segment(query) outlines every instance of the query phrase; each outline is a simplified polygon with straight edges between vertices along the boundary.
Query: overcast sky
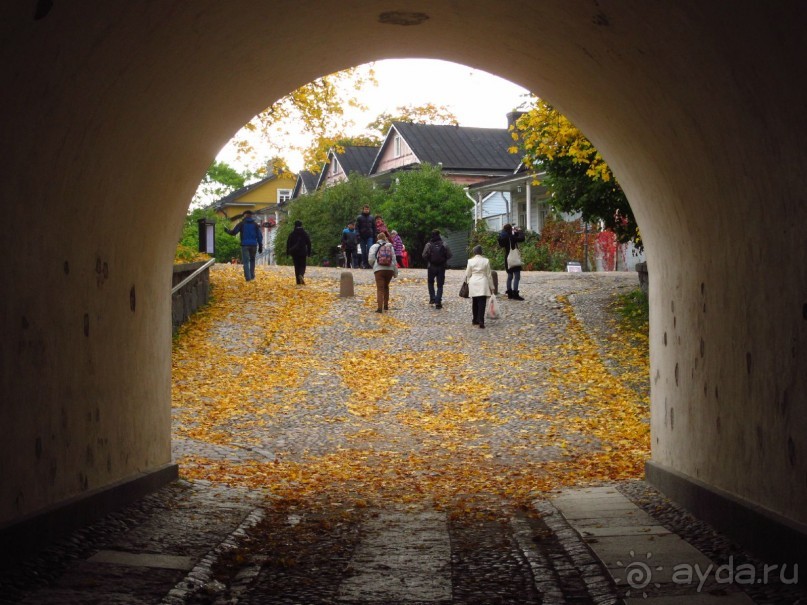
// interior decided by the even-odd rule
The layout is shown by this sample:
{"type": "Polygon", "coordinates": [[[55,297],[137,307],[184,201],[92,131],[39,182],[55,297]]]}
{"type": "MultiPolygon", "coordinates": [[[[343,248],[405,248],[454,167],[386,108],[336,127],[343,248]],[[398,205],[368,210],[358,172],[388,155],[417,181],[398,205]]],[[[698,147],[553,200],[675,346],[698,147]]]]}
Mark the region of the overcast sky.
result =
{"type": "MultiPolygon", "coordinates": [[[[528,92],[519,86],[489,73],[446,61],[419,59],[395,59],[376,62],[374,66],[378,87],[368,87],[362,91],[360,99],[367,108],[365,112],[348,114],[355,124],[357,132],[383,112],[393,113],[397,106],[432,103],[438,106],[444,105],[456,115],[461,126],[506,128],[506,114],[524,103],[528,92]]],[[[302,168],[301,157],[289,153],[284,154],[292,170],[296,171],[302,168]]],[[[234,164],[234,155],[228,145],[218,156],[219,160],[234,164]]]]}

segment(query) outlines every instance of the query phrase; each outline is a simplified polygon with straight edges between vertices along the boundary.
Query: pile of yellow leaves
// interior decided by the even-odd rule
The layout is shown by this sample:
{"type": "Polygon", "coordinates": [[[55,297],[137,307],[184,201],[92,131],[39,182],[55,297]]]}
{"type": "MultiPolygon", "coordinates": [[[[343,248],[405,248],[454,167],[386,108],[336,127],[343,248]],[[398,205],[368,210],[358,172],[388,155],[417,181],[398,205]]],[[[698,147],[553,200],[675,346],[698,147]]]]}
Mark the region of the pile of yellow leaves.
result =
{"type": "MultiPolygon", "coordinates": [[[[261,269],[255,282],[245,283],[237,267],[223,267],[211,272],[215,301],[183,327],[175,343],[173,358],[174,437],[198,443],[240,448],[241,456],[188,455],[179,461],[184,476],[265,490],[289,505],[310,508],[379,506],[386,503],[428,502],[438,507],[457,510],[505,504],[522,507],[562,486],[640,477],[649,447],[647,340],[614,328],[607,339],[591,335],[579,321],[567,299],[559,298],[561,309],[541,327],[553,334],[549,345],[523,338],[515,355],[501,339],[483,339],[473,347],[473,355],[447,340],[429,343],[442,353],[436,356],[405,347],[385,352],[391,363],[367,363],[367,338],[394,339],[412,328],[393,314],[374,314],[371,290],[359,291],[358,320],[370,326],[337,347],[332,334],[353,330],[337,313],[341,304],[329,282],[308,278],[306,288],[296,287],[285,268],[261,269]],[[293,432],[342,436],[312,452],[305,446],[273,442],[292,422],[293,432]],[[273,451],[273,459],[247,454],[251,445],[273,451]]],[[[424,289],[422,280],[396,286],[424,289]]]]}

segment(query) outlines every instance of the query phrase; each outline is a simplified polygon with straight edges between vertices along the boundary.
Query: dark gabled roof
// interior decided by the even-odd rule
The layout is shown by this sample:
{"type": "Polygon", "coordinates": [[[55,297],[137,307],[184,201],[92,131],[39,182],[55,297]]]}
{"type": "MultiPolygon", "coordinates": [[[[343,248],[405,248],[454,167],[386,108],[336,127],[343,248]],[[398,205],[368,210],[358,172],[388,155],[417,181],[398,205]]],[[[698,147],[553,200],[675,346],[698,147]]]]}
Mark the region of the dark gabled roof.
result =
{"type": "Polygon", "coordinates": [[[316,189],[318,181],[318,176],[316,173],[309,171],[301,171],[298,175],[292,194],[292,198],[298,198],[301,194],[301,190],[304,186],[306,192],[311,193],[316,189]]]}
{"type": "Polygon", "coordinates": [[[343,153],[334,153],[345,174],[349,175],[355,172],[367,177],[374,162],[376,156],[380,148],[379,146],[343,146],[343,153]]]}
{"type": "Polygon", "coordinates": [[[363,176],[368,175],[378,153],[380,147],[376,146],[342,146],[343,151],[338,153],[333,149],[330,150],[328,156],[328,162],[324,164],[316,185],[317,189],[324,185],[327,173],[329,175],[331,168],[331,159],[335,157],[345,175],[349,176],[355,172],[363,176]]]}
{"type": "Polygon", "coordinates": [[[223,197],[215,203],[216,207],[220,208],[230,203],[234,202],[239,198],[249,192],[277,178],[276,174],[273,173],[261,180],[241,188],[223,197]]]}
{"type": "Polygon", "coordinates": [[[521,158],[507,151],[514,144],[510,132],[506,129],[463,127],[448,125],[414,124],[403,122],[394,122],[390,131],[396,130],[408,145],[420,162],[436,165],[441,163],[444,170],[490,171],[504,171],[511,172],[517,168],[521,158]]]}

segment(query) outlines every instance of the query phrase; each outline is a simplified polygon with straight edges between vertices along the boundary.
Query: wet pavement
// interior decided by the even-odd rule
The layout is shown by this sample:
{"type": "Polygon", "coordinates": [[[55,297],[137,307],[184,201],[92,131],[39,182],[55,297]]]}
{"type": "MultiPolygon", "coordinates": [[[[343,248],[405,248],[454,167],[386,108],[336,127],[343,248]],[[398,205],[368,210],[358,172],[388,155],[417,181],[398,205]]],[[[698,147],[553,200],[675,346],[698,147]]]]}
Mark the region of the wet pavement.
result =
{"type": "MultiPolygon", "coordinates": [[[[275,297],[261,292],[210,324],[211,346],[175,364],[215,363],[220,352],[243,358],[240,368],[218,367],[210,381],[233,393],[245,370],[265,383],[251,388],[252,396],[204,415],[215,396],[189,372],[175,370],[174,453],[185,478],[99,521],[13,568],[0,571],[0,603],[337,604],[349,605],[618,603],[796,603],[804,597],[791,571],[763,583],[719,582],[713,571],[728,560],[758,569],[763,565],[640,481],[627,479],[611,481],[582,474],[578,464],[604,447],[604,438],[563,430],[564,419],[584,417],[596,436],[595,414],[571,394],[575,385],[551,380],[551,367],[565,367],[547,354],[563,348],[570,331],[584,330],[610,374],[629,384],[641,414],[647,384],[636,378],[634,361],[615,353],[625,342],[613,342],[613,296],[636,289],[635,274],[525,274],[520,290],[526,302],[504,301],[505,318],[489,321],[485,332],[470,325],[469,302],[456,297],[462,274],[450,271],[443,310],[429,308],[423,271],[407,270],[393,286],[390,315],[375,317],[370,271],[355,271],[357,297],[337,300],[339,270],[309,269],[306,286],[280,297],[280,279],[294,283],[289,268],[264,269],[255,285],[277,289],[275,297]],[[674,565],[710,566],[711,579],[693,582],[673,581],[674,565]],[[390,352],[396,356],[396,372],[378,372],[366,360],[390,352]],[[275,325],[271,335],[242,336],[234,327],[245,323],[275,325]],[[253,351],[271,359],[275,372],[268,377],[253,351]],[[463,383],[482,390],[493,384],[482,400],[462,388],[463,383]],[[291,320],[299,329],[285,333],[282,324],[291,320]],[[507,357],[521,355],[517,372],[507,357]],[[564,468],[576,479],[563,485],[564,468]],[[395,397],[378,396],[389,389],[395,397]]],[[[225,297],[226,283],[213,296],[225,297]]]]}

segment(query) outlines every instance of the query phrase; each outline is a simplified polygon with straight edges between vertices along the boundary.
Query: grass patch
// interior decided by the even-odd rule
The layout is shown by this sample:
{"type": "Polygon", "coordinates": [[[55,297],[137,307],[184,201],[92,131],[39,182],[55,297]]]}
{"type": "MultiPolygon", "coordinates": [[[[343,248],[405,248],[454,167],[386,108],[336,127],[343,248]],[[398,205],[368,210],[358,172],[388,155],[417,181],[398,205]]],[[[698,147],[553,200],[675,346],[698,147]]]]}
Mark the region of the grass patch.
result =
{"type": "Polygon", "coordinates": [[[633,330],[646,334],[649,329],[649,302],[648,295],[639,288],[630,292],[618,296],[615,307],[622,320],[633,330]]]}

